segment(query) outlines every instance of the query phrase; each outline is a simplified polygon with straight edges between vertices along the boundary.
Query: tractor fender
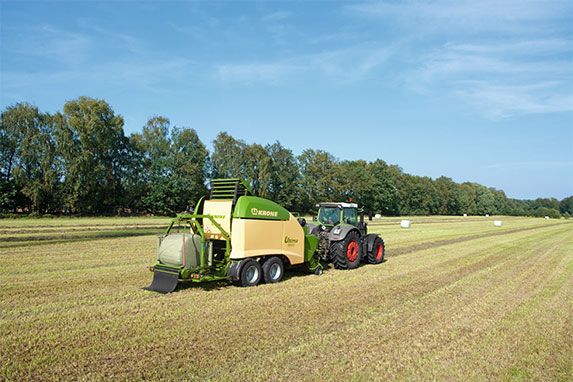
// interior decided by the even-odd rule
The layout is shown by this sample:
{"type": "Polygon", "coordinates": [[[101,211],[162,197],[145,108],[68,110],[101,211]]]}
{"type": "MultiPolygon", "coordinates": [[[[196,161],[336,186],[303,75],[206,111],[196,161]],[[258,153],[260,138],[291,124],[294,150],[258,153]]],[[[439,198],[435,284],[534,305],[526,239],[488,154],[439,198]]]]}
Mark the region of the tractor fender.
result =
{"type": "Polygon", "coordinates": [[[377,234],[369,234],[367,235],[366,236],[365,241],[367,245],[367,253],[371,253],[373,249],[373,245],[376,238],[380,236],[377,234]]]}
{"type": "Polygon", "coordinates": [[[345,239],[348,234],[352,231],[356,231],[360,236],[360,234],[359,230],[356,227],[352,226],[342,225],[338,225],[333,228],[329,233],[328,238],[329,241],[340,241],[345,239]]]}

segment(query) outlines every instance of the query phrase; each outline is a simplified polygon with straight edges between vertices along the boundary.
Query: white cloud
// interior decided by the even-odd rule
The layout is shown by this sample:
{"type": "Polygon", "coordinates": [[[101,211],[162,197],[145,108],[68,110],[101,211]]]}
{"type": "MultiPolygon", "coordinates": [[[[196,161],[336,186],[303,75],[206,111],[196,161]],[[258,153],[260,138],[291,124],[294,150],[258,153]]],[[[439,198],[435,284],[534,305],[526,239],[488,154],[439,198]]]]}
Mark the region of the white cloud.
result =
{"type": "Polygon", "coordinates": [[[327,51],[306,55],[292,56],[282,60],[272,61],[265,63],[230,63],[218,65],[216,69],[216,77],[224,81],[253,82],[266,82],[274,84],[278,84],[298,76],[311,73],[315,76],[322,76],[334,81],[346,83],[364,80],[370,74],[385,64],[393,53],[391,47],[382,48],[368,44],[364,44],[353,48],[327,51]]]}
{"type": "Polygon", "coordinates": [[[541,169],[564,168],[573,167],[573,162],[569,161],[531,161],[527,162],[501,163],[488,165],[481,168],[493,169],[500,168],[498,169],[515,168],[536,168],[541,169]]]}
{"type": "Polygon", "coordinates": [[[287,63],[275,62],[276,63],[253,64],[223,64],[218,66],[216,70],[216,74],[219,79],[225,81],[252,82],[264,82],[277,83],[298,72],[299,72],[305,69],[303,67],[287,63]]]}
{"type": "Polygon", "coordinates": [[[444,27],[461,26],[466,28],[481,27],[488,29],[507,28],[511,23],[530,20],[551,19],[557,17],[566,18],[572,16],[566,12],[572,9],[571,3],[566,0],[541,1],[535,0],[506,0],[502,1],[494,0],[439,0],[430,2],[422,0],[409,0],[400,2],[392,1],[371,1],[350,5],[345,8],[371,18],[384,18],[395,19],[411,23],[430,22],[435,23],[435,27],[444,27]],[[506,21],[506,25],[497,22],[501,20],[506,21]]]}
{"type": "Polygon", "coordinates": [[[525,114],[535,114],[573,111],[573,95],[566,89],[560,88],[558,83],[538,83],[527,85],[516,86],[498,85],[486,82],[473,82],[454,92],[464,98],[468,102],[472,104],[482,113],[492,119],[500,119],[525,114]]]}
{"type": "Polygon", "coordinates": [[[572,47],[565,41],[557,40],[533,40],[526,41],[474,44],[447,44],[424,57],[425,64],[414,70],[413,74],[407,77],[411,88],[425,94],[431,93],[439,89],[465,100],[483,114],[494,119],[504,118],[522,114],[560,112],[573,110],[573,69],[565,57],[571,54],[572,47]]]}
{"type": "Polygon", "coordinates": [[[269,22],[281,21],[286,19],[290,17],[292,13],[287,11],[275,11],[277,12],[270,13],[263,16],[263,20],[269,22]]]}

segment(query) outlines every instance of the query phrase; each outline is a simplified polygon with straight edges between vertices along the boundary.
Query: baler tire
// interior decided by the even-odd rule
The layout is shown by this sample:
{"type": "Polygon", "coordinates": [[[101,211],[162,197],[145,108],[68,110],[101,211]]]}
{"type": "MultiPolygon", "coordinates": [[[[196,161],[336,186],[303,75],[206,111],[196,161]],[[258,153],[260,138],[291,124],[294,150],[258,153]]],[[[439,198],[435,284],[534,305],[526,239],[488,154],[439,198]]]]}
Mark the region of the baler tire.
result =
{"type": "Polygon", "coordinates": [[[240,286],[245,287],[254,286],[260,283],[262,276],[262,270],[261,266],[259,262],[253,259],[246,259],[241,267],[240,274],[240,278],[238,282],[240,286]]]}
{"type": "Polygon", "coordinates": [[[284,273],[284,265],[281,259],[275,256],[268,258],[263,264],[262,267],[263,275],[265,283],[276,283],[282,280],[284,273]]]}
{"type": "Polygon", "coordinates": [[[335,269],[345,270],[348,269],[354,269],[358,267],[360,263],[360,255],[362,252],[362,245],[360,237],[356,232],[350,232],[344,240],[330,243],[330,257],[335,269]],[[353,259],[351,262],[351,256],[353,259]]]}
{"type": "Polygon", "coordinates": [[[383,262],[384,261],[385,249],[385,245],[383,240],[379,237],[377,237],[374,241],[372,246],[372,250],[368,252],[368,263],[373,264],[379,264],[383,262]]]}

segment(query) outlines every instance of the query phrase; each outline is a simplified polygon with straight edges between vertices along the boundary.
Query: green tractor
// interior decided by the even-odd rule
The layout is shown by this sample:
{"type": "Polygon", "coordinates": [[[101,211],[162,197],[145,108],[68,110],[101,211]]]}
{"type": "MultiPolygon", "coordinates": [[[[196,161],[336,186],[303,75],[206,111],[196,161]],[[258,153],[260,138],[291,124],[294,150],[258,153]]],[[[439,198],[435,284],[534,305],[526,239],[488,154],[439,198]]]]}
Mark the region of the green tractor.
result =
{"type": "Polygon", "coordinates": [[[358,205],[354,203],[338,202],[327,202],[316,204],[319,209],[314,222],[305,224],[309,233],[318,237],[319,241],[317,251],[321,261],[332,263],[336,269],[355,269],[360,263],[379,264],[384,261],[385,247],[383,239],[377,234],[367,234],[367,224],[364,220],[364,211],[358,209],[358,205]]]}

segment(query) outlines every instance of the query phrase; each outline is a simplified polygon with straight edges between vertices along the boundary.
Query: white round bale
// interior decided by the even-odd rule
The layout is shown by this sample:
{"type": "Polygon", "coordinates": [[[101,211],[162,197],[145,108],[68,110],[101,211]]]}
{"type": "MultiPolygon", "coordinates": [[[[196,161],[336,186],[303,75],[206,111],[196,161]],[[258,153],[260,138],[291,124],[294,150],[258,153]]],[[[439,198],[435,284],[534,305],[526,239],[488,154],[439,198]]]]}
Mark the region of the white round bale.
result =
{"type": "Polygon", "coordinates": [[[494,226],[499,227],[503,226],[502,225],[502,222],[498,220],[494,221],[494,226]]]}
{"type": "Polygon", "coordinates": [[[401,227],[404,228],[410,228],[411,226],[411,222],[408,220],[402,220],[400,224],[401,227]]]}

